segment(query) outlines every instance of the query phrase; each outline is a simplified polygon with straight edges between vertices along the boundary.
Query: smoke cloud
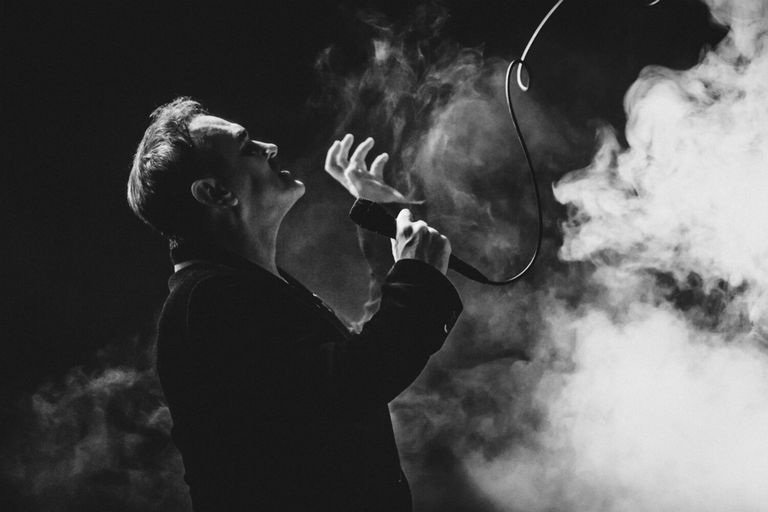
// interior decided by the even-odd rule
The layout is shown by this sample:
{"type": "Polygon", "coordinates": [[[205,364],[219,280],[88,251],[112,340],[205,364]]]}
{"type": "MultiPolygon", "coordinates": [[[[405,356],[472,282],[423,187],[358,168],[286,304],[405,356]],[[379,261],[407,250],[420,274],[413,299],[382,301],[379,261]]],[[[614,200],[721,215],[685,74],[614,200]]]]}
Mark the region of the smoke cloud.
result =
{"type": "Polygon", "coordinates": [[[555,198],[571,207],[560,257],[566,261],[587,261],[594,269],[584,286],[596,290],[575,307],[560,300],[542,300],[542,314],[548,326],[540,340],[537,362],[545,366],[534,388],[532,405],[543,414],[540,427],[526,444],[510,443],[504,455],[490,457],[476,450],[465,459],[476,484],[492,496],[500,510],[598,510],[609,511],[768,510],[768,446],[764,434],[768,428],[768,356],[766,352],[766,292],[768,288],[768,209],[765,195],[768,190],[768,57],[765,50],[765,2],[710,2],[715,18],[731,25],[731,33],[694,68],[680,72],[653,66],[645,69],[625,96],[627,149],[621,147],[611,129],[600,131],[600,146],[591,165],[564,177],[554,186],[555,198]]]}
{"type": "Polygon", "coordinates": [[[1,496],[11,501],[0,500],[7,510],[43,511],[47,512],[104,510],[123,511],[178,511],[191,509],[183,475],[181,458],[171,441],[170,433],[172,421],[153,367],[153,346],[136,339],[116,341],[106,346],[89,365],[73,368],[60,380],[47,383],[31,395],[25,396],[17,405],[18,419],[11,434],[0,446],[2,476],[15,490],[16,497],[1,496]]]}
{"type": "MultiPolygon", "coordinates": [[[[417,382],[391,405],[404,467],[414,490],[417,510],[508,511],[768,511],[768,287],[768,97],[765,1],[707,0],[715,20],[731,27],[729,35],[689,70],[646,67],[626,94],[626,146],[611,127],[600,128],[593,162],[576,172],[573,154],[583,152],[594,136],[535,92],[513,97],[542,185],[558,179],[553,188],[543,187],[546,217],[543,255],[534,278],[507,289],[481,287],[456,278],[466,309],[444,349],[435,356],[417,382]]],[[[533,246],[536,213],[529,181],[505,106],[502,81],[506,62],[442,37],[448,14],[440,6],[418,7],[407,22],[392,22],[379,14],[363,12],[364,42],[353,56],[334,46],[322,52],[316,66],[321,86],[315,105],[333,106],[336,136],[348,131],[377,139],[377,147],[390,153],[385,180],[422,204],[413,208],[453,239],[456,253],[497,278],[521,267],[533,246]]],[[[22,491],[28,510],[189,510],[179,456],[169,441],[170,420],[151,366],[106,356],[94,372],[75,368],[62,383],[47,385],[22,404],[26,417],[3,447],[3,474],[22,491]]],[[[327,264],[329,286],[353,280],[338,273],[346,256],[337,254],[334,225],[323,221],[311,236],[290,233],[289,258],[307,268],[327,264]],[[317,250],[321,237],[329,250],[317,250]]],[[[302,217],[315,226],[333,207],[322,200],[302,217]]],[[[330,302],[348,304],[351,300],[336,294],[330,302]]],[[[383,255],[389,254],[388,241],[378,240],[383,255]]]]}
{"type": "MultiPolygon", "coordinates": [[[[360,134],[371,134],[392,156],[386,170],[386,180],[412,199],[427,201],[418,212],[453,239],[461,239],[455,250],[490,274],[500,278],[525,263],[533,247],[536,215],[529,176],[506,109],[504,90],[504,74],[507,62],[497,57],[486,57],[480,48],[466,48],[441,35],[449,13],[438,4],[418,6],[406,22],[391,22],[379,13],[365,12],[360,15],[368,38],[361,72],[341,65],[351,60],[344,48],[327,48],[316,64],[324,87],[323,101],[333,105],[337,112],[337,136],[349,131],[360,134]]],[[[525,127],[527,141],[531,150],[545,156],[537,168],[543,180],[557,171],[582,140],[580,135],[554,107],[545,106],[531,97],[516,91],[514,96],[519,118],[525,127]]]]}

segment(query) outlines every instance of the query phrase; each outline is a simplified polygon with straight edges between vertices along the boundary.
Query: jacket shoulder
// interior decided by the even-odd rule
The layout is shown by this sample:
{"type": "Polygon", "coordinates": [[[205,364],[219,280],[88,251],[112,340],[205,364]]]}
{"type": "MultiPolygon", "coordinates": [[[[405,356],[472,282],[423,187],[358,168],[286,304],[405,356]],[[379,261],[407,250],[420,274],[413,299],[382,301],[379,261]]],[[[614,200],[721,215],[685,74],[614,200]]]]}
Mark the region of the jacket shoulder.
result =
{"type": "Polygon", "coordinates": [[[190,313],[196,303],[206,304],[215,303],[219,297],[225,295],[222,291],[246,281],[247,277],[243,272],[226,266],[213,264],[200,264],[188,267],[173,274],[168,280],[169,294],[164,303],[160,317],[160,330],[162,335],[164,326],[178,334],[185,333],[184,338],[188,332],[190,313]]]}

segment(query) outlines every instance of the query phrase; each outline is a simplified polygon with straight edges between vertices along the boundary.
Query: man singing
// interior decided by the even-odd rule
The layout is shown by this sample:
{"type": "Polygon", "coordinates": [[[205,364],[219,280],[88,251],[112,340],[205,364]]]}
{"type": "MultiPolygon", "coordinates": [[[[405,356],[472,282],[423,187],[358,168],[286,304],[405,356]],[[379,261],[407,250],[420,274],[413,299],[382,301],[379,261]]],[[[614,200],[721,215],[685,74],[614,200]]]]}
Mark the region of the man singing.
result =
{"type": "MultiPolygon", "coordinates": [[[[450,252],[449,240],[420,220],[414,223],[409,210],[402,210],[397,219],[397,238],[391,243],[395,262],[383,284],[379,310],[357,334],[352,334],[322,301],[275,264],[275,242],[283,217],[304,192],[304,185],[288,172],[274,168],[275,145],[252,140],[243,126],[208,114],[198,102],[181,97],[155,111],[136,153],[128,183],[128,203],[139,217],[169,239],[174,270],[158,327],[158,371],[174,422],[173,438],[182,455],[195,511],[411,511],[410,490],[402,472],[387,405],[417,377],[431,355],[440,348],[463,307],[457,293],[445,276],[450,252]]],[[[364,161],[374,142],[368,138],[349,156],[353,138],[349,135],[329,148],[325,169],[354,195],[380,202],[402,201],[403,196],[383,183],[381,176],[387,155],[377,156],[369,171],[364,161]]]]}

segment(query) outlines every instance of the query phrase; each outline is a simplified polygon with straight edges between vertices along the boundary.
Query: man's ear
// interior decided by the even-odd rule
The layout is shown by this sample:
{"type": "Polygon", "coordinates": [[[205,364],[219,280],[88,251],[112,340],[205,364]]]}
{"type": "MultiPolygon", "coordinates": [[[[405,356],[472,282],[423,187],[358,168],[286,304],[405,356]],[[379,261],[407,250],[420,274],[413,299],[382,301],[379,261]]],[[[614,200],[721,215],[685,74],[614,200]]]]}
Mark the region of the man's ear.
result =
{"type": "Polygon", "coordinates": [[[190,190],[194,198],[200,203],[207,206],[220,208],[221,207],[232,207],[238,205],[238,199],[233,192],[223,186],[213,177],[198,179],[191,184],[190,190]]]}

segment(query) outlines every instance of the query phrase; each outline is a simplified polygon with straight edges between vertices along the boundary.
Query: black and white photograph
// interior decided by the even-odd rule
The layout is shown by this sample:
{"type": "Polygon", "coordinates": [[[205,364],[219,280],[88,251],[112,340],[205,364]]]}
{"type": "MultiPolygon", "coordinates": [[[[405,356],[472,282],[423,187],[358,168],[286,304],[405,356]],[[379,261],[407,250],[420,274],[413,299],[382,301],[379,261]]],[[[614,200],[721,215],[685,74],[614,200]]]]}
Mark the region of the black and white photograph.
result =
{"type": "Polygon", "coordinates": [[[768,512],[768,0],[256,0],[235,2],[92,0],[57,2],[21,0],[0,7],[3,97],[2,326],[0,332],[0,512],[768,512]]]}

